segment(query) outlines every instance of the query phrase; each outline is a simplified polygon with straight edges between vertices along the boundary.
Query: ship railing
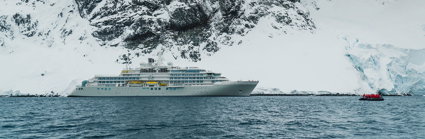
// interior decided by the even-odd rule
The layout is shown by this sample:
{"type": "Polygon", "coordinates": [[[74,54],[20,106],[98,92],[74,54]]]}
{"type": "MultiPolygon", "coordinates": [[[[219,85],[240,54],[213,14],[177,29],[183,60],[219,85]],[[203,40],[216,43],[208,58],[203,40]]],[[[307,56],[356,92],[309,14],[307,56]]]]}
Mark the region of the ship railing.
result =
{"type": "Polygon", "coordinates": [[[257,80],[237,80],[237,82],[260,82],[257,80]]]}
{"type": "Polygon", "coordinates": [[[102,74],[98,75],[95,75],[95,77],[117,77],[119,75],[106,74],[102,74]]]}

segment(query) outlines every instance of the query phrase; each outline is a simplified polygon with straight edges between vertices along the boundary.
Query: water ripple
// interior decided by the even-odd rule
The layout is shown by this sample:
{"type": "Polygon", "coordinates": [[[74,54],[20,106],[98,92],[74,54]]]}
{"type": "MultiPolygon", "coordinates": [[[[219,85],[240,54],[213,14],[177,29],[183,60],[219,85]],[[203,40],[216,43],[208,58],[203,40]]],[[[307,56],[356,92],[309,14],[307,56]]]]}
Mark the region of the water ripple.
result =
{"type": "Polygon", "coordinates": [[[425,136],[425,111],[422,107],[425,103],[425,97],[388,97],[382,102],[370,102],[358,101],[356,97],[277,97],[272,97],[176,97],[125,97],[113,98],[109,97],[91,98],[0,98],[0,109],[2,113],[0,117],[0,137],[7,138],[245,138],[390,138],[420,138],[425,136]]]}

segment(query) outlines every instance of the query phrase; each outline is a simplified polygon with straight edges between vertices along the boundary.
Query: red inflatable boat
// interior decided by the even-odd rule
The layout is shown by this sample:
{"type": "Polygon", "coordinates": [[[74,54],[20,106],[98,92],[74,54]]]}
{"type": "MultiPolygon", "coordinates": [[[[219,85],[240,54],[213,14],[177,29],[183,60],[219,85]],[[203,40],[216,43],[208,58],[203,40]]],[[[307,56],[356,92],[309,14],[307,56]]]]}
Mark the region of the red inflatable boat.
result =
{"type": "Polygon", "coordinates": [[[361,98],[359,100],[375,101],[383,101],[384,100],[382,96],[378,94],[363,94],[361,98]]]}

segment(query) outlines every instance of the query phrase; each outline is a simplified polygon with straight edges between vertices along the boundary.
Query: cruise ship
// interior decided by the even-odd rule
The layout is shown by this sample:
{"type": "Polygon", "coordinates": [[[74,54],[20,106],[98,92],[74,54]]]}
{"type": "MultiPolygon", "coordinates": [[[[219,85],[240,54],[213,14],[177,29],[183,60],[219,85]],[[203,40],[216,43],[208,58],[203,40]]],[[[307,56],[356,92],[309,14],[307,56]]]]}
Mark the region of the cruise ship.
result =
{"type": "Polygon", "coordinates": [[[118,76],[96,76],[88,80],[86,80],[76,87],[74,91],[68,97],[84,97],[107,96],[249,96],[258,83],[258,81],[230,81],[225,77],[221,76],[221,74],[194,67],[176,67],[169,64],[166,66],[155,63],[155,59],[148,59],[148,63],[142,63],[140,68],[131,69],[127,68],[121,72],[118,76]]]}

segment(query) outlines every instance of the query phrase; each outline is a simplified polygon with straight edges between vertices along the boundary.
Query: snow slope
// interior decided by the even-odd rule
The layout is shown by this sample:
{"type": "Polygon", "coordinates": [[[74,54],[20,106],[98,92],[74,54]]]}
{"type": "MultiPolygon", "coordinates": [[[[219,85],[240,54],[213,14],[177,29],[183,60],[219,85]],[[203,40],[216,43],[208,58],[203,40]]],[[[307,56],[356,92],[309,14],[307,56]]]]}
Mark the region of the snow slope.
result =
{"type": "Polygon", "coordinates": [[[92,28],[87,21],[82,19],[76,11],[72,1],[59,1],[55,2],[47,1],[31,1],[27,3],[16,1],[3,0],[0,10],[4,29],[0,33],[0,39],[2,44],[0,48],[0,62],[1,66],[0,79],[0,91],[7,92],[19,91],[23,93],[44,94],[52,91],[62,93],[67,88],[74,85],[81,80],[88,78],[96,74],[107,73],[120,70],[121,65],[115,62],[116,58],[113,56],[126,51],[119,48],[112,48],[100,47],[98,43],[90,34],[92,28]]]}

